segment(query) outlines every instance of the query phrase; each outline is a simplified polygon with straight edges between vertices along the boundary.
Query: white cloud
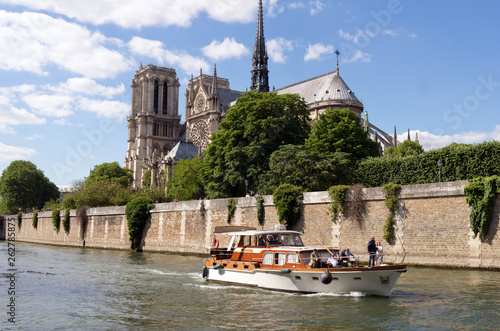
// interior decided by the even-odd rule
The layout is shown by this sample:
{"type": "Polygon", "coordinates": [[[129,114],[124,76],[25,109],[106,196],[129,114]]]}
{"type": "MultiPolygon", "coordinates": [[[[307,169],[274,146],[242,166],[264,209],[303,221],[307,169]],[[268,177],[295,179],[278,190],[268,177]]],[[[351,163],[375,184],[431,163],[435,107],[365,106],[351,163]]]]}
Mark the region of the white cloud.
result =
{"type": "Polygon", "coordinates": [[[24,137],[24,139],[29,141],[40,140],[44,138],[44,136],[43,135],[35,134],[36,135],[32,135],[24,137]]]}
{"type": "Polygon", "coordinates": [[[91,79],[82,77],[83,78],[70,78],[65,82],[56,87],[49,87],[48,89],[55,92],[60,93],[78,94],[91,95],[97,95],[104,96],[108,98],[125,93],[126,91],[123,83],[115,87],[110,87],[99,84],[95,81],[91,79]]]}
{"type": "Polygon", "coordinates": [[[243,44],[236,42],[234,38],[225,38],[223,42],[213,41],[208,45],[202,48],[202,51],[204,55],[215,61],[225,60],[232,58],[240,58],[245,55],[249,54],[248,48],[243,44]]]}
{"type": "Polygon", "coordinates": [[[267,3],[268,9],[268,15],[272,17],[274,17],[278,14],[282,13],[284,11],[284,7],[283,6],[279,4],[279,0],[269,0],[268,5],[267,3]]]}
{"type": "Polygon", "coordinates": [[[285,51],[293,51],[294,47],[294,42],[281,37],[272,39],[267,42],[267,50],[272,61],[279,63],[286,63],[287,58],[285,54],[284,55],[285,51]]]}
{"type": "Polygon", "coordinates": [[[167,64],[173,67],[179,67],[184,70],[187,74],[191,74],[200,70],[200,67],[204,72],[208,71],[210,67],[204,59],[198,57],[194,57],[183,51],[173,51],[165,49],[165,45],[160,41],[145,39],[137,36],[132,38],[128,45],[131,51],[136,54],[153,58],[161,64],[167,64]]]}
{"type": "Polygon", "coordinates": [[[354,35],[353,35],[348,32],[344,32],[341,28],[338,33],[340,37],[351,41],[355,44],[358,44],[360,38],[366,36],[362,30],[358,30],[356,34],[354,35]]]}
{"type": "Polygon", "coordinates": [[[321,1],[309,1],[310,8],[310,14],[313,15],[317,14],[325,8],[325,4],[321,1]]]}
{"type": "Polygon", "coordinates": [[[417,34],[413,33],[412,33],[407,37],[414,39],[412,38],[417,38],[417,34]]]}
{"type": "Polygon", "coordinates": [[[77,21],[99,25],[111,23],[126,28],[138,29],[150,26],[169,26],[173,25],[187,27],[191,25],[191,21],[204,12],[213,20],[224,22],[234,22],[247,23],[255,21],[257,2],[245,0],[187,0],[148,0],[147,4],[141,0],[82,0],[60,1],[20,0],[0,0],[0,2],[20,6],[24,6],[33,10],[41,10],[64,15],[77,21]]]}
{"type": "Polygon", "coordinates": [[[46,67],[53,64],[65,70],[92,78],[110,78],[131,68],[132,61],[116,51],[110,49],[105,46],[108,41],[102,34],[90,31],[86,28],[60,19],[56,19],[44,14],[29,12],[13,13],[0,10],[0,66],[0,70],[25,71],[47,76],[46,67]]]}
{"type": "Polygon", "coordinates": [[[53,94],[52,95],[46,94],[30,94],[22,97],[23,101],[36,113],[43,116],[62,117],[66,117],[73,114],[72,105],[73,98],[69,95],[53,94]]]}
{"type": "MultiPolygon", "coordinates": [[[[410,135],[413,141],[417,133],[420,144],[424,147],[425,150],[438,149],[449,145],[452,143],[460,143],[471,144],[480,143],[486,141],[495,140],[500,141],[500,125],[496,125],[492,132],[463,132],[450,135],[439,135],[424,131],[417,130],[415,131],[410,131],[410,135]]],[[[407,132],[397,136],[403,139],[407,139],[407,132]]]]}
{"type": "Polygon", "coordinates": [[[345,59],[344,63],[345,62],[347,63],[358,62],[371,62],[371,55],[367,53],[360,51],[362,50],[358,50],[354,52],[353,53],[350,59],[345,59]]]}
{"type": "Polygon", "coordinates": [[[64,126],[70,126],[73,124],[67,120],[68,119],[62,118],[60,119],[54,120],[53,123],[57,125],[64,126]]]}
{"type": "Polygon", "coordinates": [[[113,118],[119,120],[123,119],[129,114],[130,110],[130,105],[117,101],[106,101],[96,100],[85,98],[79,99],[79,108],[82,110],[91,112],[96,114],[100,118],[113,118]]]}
{"type": "Polygon", "coordinates": [[[30,148],[15,146],[6,145],[0,142],[0,163],[4,162],[8,162],[16,160],[26,160],[32,155],[37,153],[36,150],[30,148]]]}
{"type": "Polygon", "coordinates": [[[307,52],[304,58],[304,61],[317,60],[321,59],[322,55],[327,54],[331,54],[335,51],[334,50],[332,45],[324,45],[320,43],[319,43],[312,45],[310,44],[308,48],[307,52]]]}
{"type": "Polygon", "coordinates": [[[293,9],[304,8],[305,8],[305,4],[302,2],[294,2],[290,4],[289,3],[289,8],[293,9]]]}
{"type": "Polygon", "coordinates": [[[392,36],[397,36],[399,35],[396,31],[388,29],[384,29],[383,31],[382,29],[382,34],[392,36]]]}
{"type": "Polygon", "coordinates": [[[27,125],[36,125],[45,124],[45,119],[39,118],[35,115],[24,109],[17,108],[12,105],[12,99],[9,99],[6,95],[2,95],[2,91],[0,88],[0,133],[5,134],[16,134],[12,126],[27,125]]]}

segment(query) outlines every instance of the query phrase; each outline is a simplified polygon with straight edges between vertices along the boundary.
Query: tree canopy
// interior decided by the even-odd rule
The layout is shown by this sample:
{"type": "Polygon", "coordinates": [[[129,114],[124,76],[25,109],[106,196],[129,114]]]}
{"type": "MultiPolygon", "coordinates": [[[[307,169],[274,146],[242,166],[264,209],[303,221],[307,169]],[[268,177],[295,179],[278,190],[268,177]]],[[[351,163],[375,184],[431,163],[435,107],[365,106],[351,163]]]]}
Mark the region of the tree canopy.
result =
{"type": "Polygon", "coordinates": [[[2,198],[0,202],[0,214],[5,213],[11,214],[16,213],[20,210],[27,211],[31,209],[40,209],[48,201],[52,199],[54,200],[59,198],[59,190],[55,184],[45,177],[44,173],[40,170],[32,163],[28,161],[17,160],[12,162],[3,172],[0,178],[0,195],[2,198]]]}
{"type": "Polygon", "coordinates": [[[347,153],[355,160],[360,160],[367,157],[373,157],[380,156],[380,145],[370,139],[365,131],[360,124],[360,118],[354,113],[347,109],[327,109],[312,126],[312,132],[305,144],[307,148],[323,153],[334,153],[338,152],[347,153]]]}
{"type": "Polygon", "coordinates": [[[127,168],[121,168],[117,161],[110,163],[103,163],[94,167],[89,176],[85,179],[85,184],[89,184],[98,181],[108,181],[119,184],[124,187],[129,187],[133,180],[133,175],[131,170],[127,168]]]}
{"type": "Polygon", "coordinates": [[[424,150],[422,146],[419,142],[408,140],[406,140],[400,144],[396,147],[387,147],[384,152],[384,156],[389,157],[402,157],[414,155],[418,155],[424,153],[424,150]]]}
{"type": "Polygon", "coordinates": [[[181,201],[192,200],[205,197],[202,166],[202,158],[198,156],[192,159],[178,160],[173,170],[173,174],[167,183],[167,189],[169,200],[178,199],[181,201]]]}
{"type": "Polygon", "coordinates": [[[270,93],[259,93],[255,91],[245,92],[238,100],[238,103],[228,111],[224,121],[220,125],[220,129],[212,135],[212,141],[209,145],[204,162],[205,176],[209,198],[217,198],[244,195],[247,181],[249,189],[255,189],[259,176],[265,173],[269,168],[269,156],[282,145],[290,144],[297,145],[303,144],[310,131],[310,127],[308,123],[309,113],[308,107],[299,95],[270,93]]]}
{"type": "Polygon", "coordinates": [[[327,190],[330,186],[345,183],[349,183],[351,177],[350,172],[350,167],[351,163],[344,153],[323,153],[309,150],[303,145],[284,145],[271,154],[270,163],[270,170],[259,180],[259,192],[263,194],[270,194],[279,186],[286,183],[301,187],[305,191],[320,191],[327,190]]]}

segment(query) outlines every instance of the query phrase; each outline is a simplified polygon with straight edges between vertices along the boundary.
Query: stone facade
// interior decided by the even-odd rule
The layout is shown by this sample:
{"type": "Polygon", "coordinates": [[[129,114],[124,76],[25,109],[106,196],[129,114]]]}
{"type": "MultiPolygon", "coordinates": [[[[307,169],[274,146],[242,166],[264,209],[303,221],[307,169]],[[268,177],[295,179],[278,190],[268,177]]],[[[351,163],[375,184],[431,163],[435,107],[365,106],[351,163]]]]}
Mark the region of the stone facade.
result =
{"type": "MultiPolygon", "coordinates": [[[[468,182],[448,182],[432,184],[403,186],[396,216],[396,229],[397,239],[391,244],[383,240],[383,227],[388,211],[384,203],[384,196],[380,188],[364,189],[364,202],[365,212],[360,219],[355,219],[347,213],[335,224],[328,213],[330,202],[327,192],[305,192],[301,218],[295,228],[304,233],[303,240],[308,245],[325,245],[343,248],[347,247],[363,261],[367,261],[366,246],[371,235],[383,243],[386,262],[400,262],[405,251],[405,263],[417,265],[483,268],[500,268],[500,237],[499,233],[500,197],[496,199],[493,219],[488,236],[485,241],[473,237],[469,227],[470,209],[465,200],[463,189],[468,182]]],[[[199,253],[206,254],[212,243],[212,232],[215,226],[226,225],[228,199],[219,199],[157,204],[147,225],[143,237],[143,251],[199,253]]],[[[58,232],[54,231],[50,212],[39,212],[38,228],[34,229],[31,224],[31,214],[24,214],[21,228],[16,229],[16,240],[59,245],[122,249],[130,249],[124,207],[89,209],[87,226],[85,234],[74,210],[71,214],[70,233],[66,234],[62,229],[58,232]]],[[[245,225],[261,228],[257,221],[257,208],[255,197],[239,198],[236,211],[232,221],[232,225],[245,225]]],[[[268,229],[278,223],[278,216],[272,201],[272,196],[264,196],[265,220],[263,228],[268,229]]]]}

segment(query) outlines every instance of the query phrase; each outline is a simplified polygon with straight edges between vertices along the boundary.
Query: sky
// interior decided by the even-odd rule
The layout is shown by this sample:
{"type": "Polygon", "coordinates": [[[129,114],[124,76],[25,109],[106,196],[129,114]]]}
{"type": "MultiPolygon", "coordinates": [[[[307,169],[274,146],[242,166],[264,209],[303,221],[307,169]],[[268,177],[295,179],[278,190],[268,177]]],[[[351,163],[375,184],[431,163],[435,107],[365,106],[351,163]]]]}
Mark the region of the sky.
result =
{"type": "MultiPolygon", "coordinates": [[[[151,64],[174,68],[180,81],[179,112],[184,122],[184,93],[191,75],[198,76],[200,71],[211,75],[216,64],[218,76],[229,79],[231,89],[244,91],[250,87],[251,58],[255,41],[258,0],[0,0],[0,172],[15,160],[31,160],[56,186],[65,187],[85,178],[93,167],[105,162],[118,162],[123,167],[127,146],[127,117],[130,113],[132,79],[140,64],[151,64]]],[[[500,139],[500,123],[498,113],[500,102],[500,1],[430,0],[341,0],[264,0],[264,30],[269,58],[270,87],[279,88],[335,70],[338,50],[340,74],[349,87],[363,103],[372,124],[392,135],[396,126],[399,141],[417,136],[425,150],[437,149],[454,142],[471,144],[500,139]]]]}

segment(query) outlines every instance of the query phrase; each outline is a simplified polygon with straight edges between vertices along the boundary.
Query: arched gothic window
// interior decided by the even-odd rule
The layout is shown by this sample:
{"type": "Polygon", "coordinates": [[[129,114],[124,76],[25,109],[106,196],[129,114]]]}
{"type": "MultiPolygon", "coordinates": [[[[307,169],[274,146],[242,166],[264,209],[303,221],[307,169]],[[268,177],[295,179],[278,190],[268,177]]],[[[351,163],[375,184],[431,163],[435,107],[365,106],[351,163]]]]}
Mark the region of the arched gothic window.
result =
{"type": "Polygon", "coordinates": [[[163,99],[162,112],[163,114],[167,114],[168,95],[168,89],[167,82],[165,82],[163,86],[163,99]]]}
{"type": "Polygon", "coordinates": [[[158,113],[159,99],[159,84],[157,80],[155,80],[154,87],[154,113],[158,113]]]}

